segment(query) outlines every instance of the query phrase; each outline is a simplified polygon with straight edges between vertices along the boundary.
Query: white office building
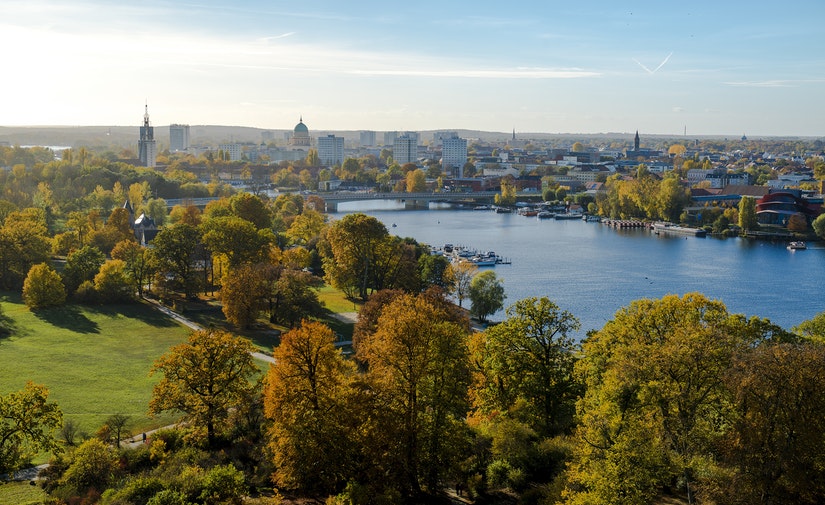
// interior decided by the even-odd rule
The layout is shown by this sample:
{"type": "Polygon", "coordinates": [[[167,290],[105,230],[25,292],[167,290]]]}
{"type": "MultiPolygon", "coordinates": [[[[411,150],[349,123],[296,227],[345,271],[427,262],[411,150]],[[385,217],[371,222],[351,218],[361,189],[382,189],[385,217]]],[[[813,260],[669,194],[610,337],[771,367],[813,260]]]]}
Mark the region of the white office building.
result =
{"type": "Polygon", "coordinates": [[[413,137],[409,132],[396,137],[393,146],[393,160],[400,165],[407,163],[416,163],[417,159],[417,151],[418,137],[416,133],[413,137]]]}
{"type": "Polygon", "coordinates": [[[344,160],[344,137],[338,137],[334,135],[329,135],[325,136],[317,137],[317,150],[319,159],[322,165],[329,166],[342,165],[344,160]]]}
{"type": "Polygon", "coordinates": [[[461,177],[461,170],[466,163],[468,158],[467,149],[467,139],[459,138],[456,133],[454,136],[441,138],[442,146],[442,166],[445,173],[457,177],[461,177]]]}
{"type": "Polygon", "coordinates": [[[366,147],[371,147],[376,145],[376,135],[375,131],[360,131],[360,145],[366,147]]]}
{"type": "Polygon", "coordinates": [[[187,151],[190,146],[190,129],[189,125],[183,124],[172,124],[169,126],[170,138],[170,151],[173,152],[187,151]]]}
{"type": "Polygon", "coordinates": [[[219,144],[218,149],[223,152],[223,156],[225,161],[240,161],[242,158],[242,149],[240,144],[234,143],[229,144],[219,144]]]}

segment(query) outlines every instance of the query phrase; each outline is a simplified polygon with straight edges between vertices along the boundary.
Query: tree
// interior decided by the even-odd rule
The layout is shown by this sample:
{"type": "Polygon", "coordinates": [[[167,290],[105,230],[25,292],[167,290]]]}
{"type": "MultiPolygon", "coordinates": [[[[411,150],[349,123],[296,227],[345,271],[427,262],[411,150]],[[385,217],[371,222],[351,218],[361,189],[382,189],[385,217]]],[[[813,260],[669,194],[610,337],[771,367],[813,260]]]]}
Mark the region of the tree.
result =
{"type": "Polygon", "coordinates": [[[218,330],[199,330],[191,333],[188,342],[172,347],[169,352],[157,360],[151,370],[150,375],[159,372],[164,375],[153,389],[148,411],[153,415],[168,410],[175,410],[185,413],[184,418],[197,429],[205,429],[208,442],[213,445],[230,408],[246,401],[253,388],[249,380],[257,370],[250,353],[255,349],[249,341],[218,330]]]}
{"type": "Polygon", "coordinates": [[[492,270],[486,270],[476,275],[471,281],[468,292],[471,303],[470,313],[482,322],[486,322],[488,316],[493,314],[502,308],[506,296],[504,292],[504,288],[501,282],[492,270]]]}
{"type": "Polygon", "coordinates": [[[274,237],[270,229],[257,229],[253,223],[239,217],[230,216],[206,219],[201,226],[202,240],[212,253],[225,256],[229,267],[236,267],[244,263],[255,263],[265,259],[270,246],[274,241],[274,237]]]}
{"type": "Polygon", "coordinates": [[[316,149],[309,149],[305,161],[307,166],[313,167],[320,166],[320,159],[318,153],[316,149]]]}
{"type": "Polygon", "coordinates": [[[756,202],[753,197],[743,196],[740,201],[739,206],[739,226],[743,231],[747,231],[757,229],[758,225],[756,211],[756,202]]]}
{"type": "Polygon", "coordinates": [[[730,394],[724,383],[735,356],[762,342],[787,339],[789,335],[767,321],[729,314],[722,302],[710,300],[697,292],[682,296],[669,295],[659,300],[639,299],[619,311],[601,330],[591,333],[582,345],[582,358],[576,365],[576,371],[587,391],[576,407],[580,421],[570,473],[571,503],[649,503],[666,488],[683,490],[691,502],[704,477],[718,473],[716,446],[735,414],[730,394]]]}
{"type": "Polygon", "coordinates": [[[264,202],[259,197],[247,192],[240,192],[229,198],[229,207],[233,215],[250,222],[259,230],[271,228],[272,221],[271,213],[264,202]]]}
{"type": "Polygon", "coordinates": [[[274,349],[274,364],[269,367],[264,394],[264,408],[266,416],[272,421],[269,439],[275,465],[274,482],[278,486],[316,491],[332,492],[344,482],[342,478],[354,466],[352,438],[355,434],[351,423],[352,415],[347,405],[349,383],[355,378],[354,369],[334,345],[335,333],[322,323],[305,320],[300,327],[283,334],[280,345],[274,349]]]}
{"type": "Polygon", "coordinates": [[[107,487],[114,477],[117,467],[118,458],[113,448],[94,437],[82,443],[71,455],[71,461],[60,480],[62,484],[71,486],[75,492],[79,495],[90,489],[101,491],[107,487]]]}
{"type": "Polygon", "coordinates": [[[825,425],[825,345],[809,342],[802,344],[764,344],[740,354],[724,380],[730,390],[737,413],[729,431],[721,442],[722,461],[736,470],[719,475],[718,484],[710,487],[719,493],[708,493],[720,503],[784,503],[807,504],[821,503],[825,497],[825,440],[822,436],[825,425]]]}
{"type": "Polygon", "coordinates": [[[529,298],[520,300],[507,309],[507,317],[503,322],[473,335],[472,358],[477,368],[476,381],[472,390],[475,402],[475,411],[483,415],[498,413],[519,419],[544,437],[563,433],[572,423],[575,402],[581,390],[573,376],[576,348],[570,333],[579,329],[579,321],[570,313],[562,310],[547,298],[529,298]]]}
{"type": "Polygon", "coordinates": [[[812,223],[812,227],[818,237],[825,238],[825,214],[820,214],[812,223]]]}
{"type": "Polygon", "coordinates": [[[66,291],[61,277],[52,267],[45,263],[41,263],[32,267],[29,272],[24,282],[23,289],[23,299],[25,304],[31,309],[38,309],[53,306],[58,306],[64,304],[66,297],[66,291]]]}
{"type": "Polygon", "coordinates": [[[168,273],[183,291],[187,297],[193,296],[196,290],[197,281],[195,259],[196,249],[200,243],[200,234],[194,226],[182,222],[171,226],[164,227],[156,236],[152,243],[154,247],[151,251],[153,263],[160,272],[168,273]]]}
{"type": "Polygon", "coordinates": [[[115,446],[119,448],[122,439],[129,436],[129,433],[126,427],[130,420],[130,416],[121,413],[117,413],[108,417],[104,423],[106,427],[108,427],[114,438],[115,446]]]}
{"type": "Polygon", "coordinates": [[[470,262],[461,262],[457,263],[451,263],[450,268],[454,282],[454,292],[461,308],[463,299],[469,297],[470,287],[472,281],[478,272],[478,266],[470,262]]]}
{"type": "Polygon", "coordinates": [[[45,386],[28,382],[23,389],[0,397],[0,473],[10,473],[19,469],[40,452],[60,450],[52,432],[62,424],[62,412],[56,403],[48,401],[49,391],[45,386]]]}
{"type": "Polygon", "coordinates": [[[301,244],[307,244],[314,238],[319,236],[323,229],[326,220],[324,215],[317,211],[306,207],[300,215],[296,216],[286,234],[294,243],[301,244]]]}
{"type": "Polygon", "coordinates": [[[347,215],[330,226],[326,235],[329,248],[323,259],[325,273],[328,281],[334,286],[366,301],[370,290],[374,288],[374,273],[381,244],[387,240],[389,234],[385,226],[375,218],[361,213],[347,215]]]}
{"type": "Polygon", "coordinates": [[[406,177],[406,192],[411,193],[422,192],[426,190],[426,175],[423,170],[415,168],[417,169],[407,172],[406,177]]]}
{"type": "Polygon", "coordinates": [[[125,264],[125,273],[128,281],[131,285],[133,290],[137,292],[139,297],[142,299],[145,287],[148,283],[154,271],[148,250],[130,239],[117,243],[111,253],[112,258],[116,260],[122,260],[125,264]]]}
{"type": "Polygon", "coordinates": [[[229,322],[242,329],[249,328],[256,320],[264,306],[272,285],[280,275],[281,269],[272,265],[260,263],[256,264],[243,264],[237,267],[228,269],[224,275],[221,288],[222,311],[229,322]]]}
{"type": "Polygon", "coordinates": [[[448,292],[452,290],[455,281],[453,277],[453,272],[450,266],[451,264],[448,258],[439,254],[424,254],[419,257],[418,263],[422,284],[424,289],[431,286],[437,286],[448,292]]]}
{"type": "Polygon", "coordinates": [[[0,283],[7,288],[20,288],[30,268],[34,265],[48,261],[51,248],[45,217],[44,209],[35,209],[31,208],[9,213],[0,229],[0,283]]]}
{"type": "Polygon", "coordinates": [[[269,309],[271,322],[278,322],[292,327],[301,319],[320,316],[323,312],[323,306],[313,288],[320,288],[322,283],[310,273],[299,270],[285,269],[275,282],[269,295],[270,305],[269,309]]]}
{"type": "Polygon", "coordinates": [[[111,303],[115,303],[132,300],[135,292],[133,283],[129,279],[126,264],[123,260],[114,259],[105,262],[100,268],[99,272],[95,275],[94,280],[95,291],[97,292],[101,301],[111,303]]]}
{"type": "Polygon", "coordinates": [[[105,261],[105,255],[96,247],[87,245],[71,253],[67,256],[63,274],[64,281],[68,292],[73,293],[85,281],[92,281],[105,261]]]}
{"type": "Polygon", "coordinates": [[[512,184],[503,180],[502,179],[501,186],[501,192],[494,197],[495,203],[502,206],[509,206],[515,204],[517,191],[516,187],[512,184]]]}
{"type": "Polygon", "coordinates": [[[368,380],[377,395],[384,400],[385,409],[379,413],[385,443],[390,444],[385,451],[387,469],[404,492],[413,493],[425,487],[434,491],[448,472],[463,457],[466,450],[463,427],[468,405],[467,390],[469,378],[467,340],[468,325],[455,322],[444,304],[424,295],[404,294],[394,299],[382,309],[375,332],[365,338],[359,347],[358,356],[369,367],[368,380]]]}

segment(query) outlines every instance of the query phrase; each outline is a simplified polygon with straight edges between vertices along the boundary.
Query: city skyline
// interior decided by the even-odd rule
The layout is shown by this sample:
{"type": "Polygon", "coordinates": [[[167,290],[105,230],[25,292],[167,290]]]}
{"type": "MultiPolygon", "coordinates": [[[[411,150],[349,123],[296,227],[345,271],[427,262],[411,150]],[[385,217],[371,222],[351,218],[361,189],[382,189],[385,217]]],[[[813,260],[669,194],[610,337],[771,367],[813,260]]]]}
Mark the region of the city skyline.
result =
{"type": "Polygon", "coordinates": [[[96,0],[70,2],[0,0],[0,37],[8,70],[1,126],[52,125],[138,125],[148,101],[153,125],[210,124],[290,130],[302,116],[312,130],[363,130],[394,131],[448,129],[565,133],[644,132],[675,135],[822,136],[825,107],[820,97],[825,78],[818,34],[825,3],[807,0],[778,4],[761,0],[738,6],[701,1],[670,7],[651,1],[622,4],[599,0],[584,5],[480,2],[436,3],[429,0],[396,5],[367,1],[351,5],[322,1],[307,5],[247,0],[232,3],[207,0],[192,4],[148,0],[137,5],[113,5],[96,0]]]}

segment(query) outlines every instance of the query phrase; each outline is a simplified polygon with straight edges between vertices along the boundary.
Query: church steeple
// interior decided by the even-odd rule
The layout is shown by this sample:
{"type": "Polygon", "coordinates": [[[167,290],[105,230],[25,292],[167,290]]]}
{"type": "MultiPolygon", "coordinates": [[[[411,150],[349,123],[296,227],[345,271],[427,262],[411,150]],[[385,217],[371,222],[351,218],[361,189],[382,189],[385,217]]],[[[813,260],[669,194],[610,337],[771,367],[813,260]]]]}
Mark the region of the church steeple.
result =
{"type": "Polygon", "coordinates": [[[634,151],[638,152],[640,147],[640,139],[638,130],[637,130],[635,135],[634,144],[634,151]]]}
{"type": "Polygon", "coordinates": [[[144,127],[148,127],[149,125],[148,101],[145,105],[144,123],[144,127]]]}

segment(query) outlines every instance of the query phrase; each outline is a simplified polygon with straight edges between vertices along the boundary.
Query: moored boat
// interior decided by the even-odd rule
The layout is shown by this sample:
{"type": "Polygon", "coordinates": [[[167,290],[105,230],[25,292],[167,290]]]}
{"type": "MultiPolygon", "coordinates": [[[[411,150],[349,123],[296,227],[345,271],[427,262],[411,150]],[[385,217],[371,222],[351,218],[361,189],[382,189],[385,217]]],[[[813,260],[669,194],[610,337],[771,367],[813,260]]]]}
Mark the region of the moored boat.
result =
{"type": "Polygon", "coordinates": [[[803,241],[792,241],[788,244],[787,249],[790,250],[803,250],[807,249],[807,244],[803,241]]]}

